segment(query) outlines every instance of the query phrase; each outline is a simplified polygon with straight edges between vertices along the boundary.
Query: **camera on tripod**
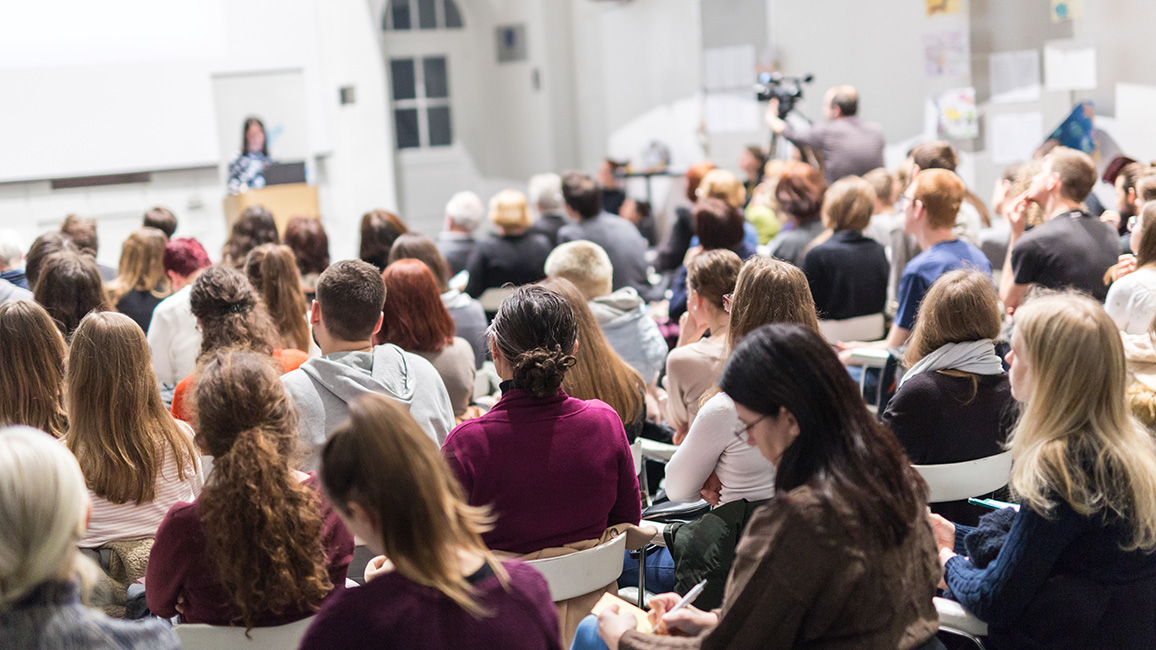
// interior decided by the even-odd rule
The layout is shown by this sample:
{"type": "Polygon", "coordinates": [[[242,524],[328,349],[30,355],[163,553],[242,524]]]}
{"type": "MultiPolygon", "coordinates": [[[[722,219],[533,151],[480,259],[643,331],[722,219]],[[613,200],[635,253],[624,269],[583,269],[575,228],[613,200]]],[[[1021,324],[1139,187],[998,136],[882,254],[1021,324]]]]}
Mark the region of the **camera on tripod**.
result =
{"type": "Polygon", "coordinates": [[[797,101],[803,97],[803,85],[813,82],[813,75],[809,74],[802,76],[785,76],[780,73],[761,72],[758,77],[758,82],[754,85],[757,101],[766,102],[774,99],[778,99],[778,116],[781,120],[792,111],[797,101]]]}

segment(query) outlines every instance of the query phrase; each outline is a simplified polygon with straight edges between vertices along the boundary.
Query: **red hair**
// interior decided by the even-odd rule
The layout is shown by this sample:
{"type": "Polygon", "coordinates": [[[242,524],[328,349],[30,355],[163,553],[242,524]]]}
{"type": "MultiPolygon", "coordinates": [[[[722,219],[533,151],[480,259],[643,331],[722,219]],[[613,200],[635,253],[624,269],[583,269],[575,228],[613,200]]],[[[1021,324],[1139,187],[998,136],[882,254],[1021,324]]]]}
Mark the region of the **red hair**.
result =
{"type": "Polygon", "coordinates": [[[452,344],[455,331],[454,322],[442,301],[436,278],[424,262],[413,259],[402,259],[390,264],[381,275],[386,287],[386,301],[384,306],[382,327],[374,338],[374,344],[392,343],[409,352],[437,352],[452,344]]]}

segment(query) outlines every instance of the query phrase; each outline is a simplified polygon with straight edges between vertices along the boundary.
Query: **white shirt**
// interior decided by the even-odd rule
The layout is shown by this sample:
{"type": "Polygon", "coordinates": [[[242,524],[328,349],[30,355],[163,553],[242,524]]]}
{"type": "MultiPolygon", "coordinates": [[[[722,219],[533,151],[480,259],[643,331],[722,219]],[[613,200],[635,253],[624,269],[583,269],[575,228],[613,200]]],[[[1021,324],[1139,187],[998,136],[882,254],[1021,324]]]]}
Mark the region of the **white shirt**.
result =
{"type": "Polygon", "coordinates": [[[691,502],[699,500],[701,487],[712,472],[716,472],[721,482],[720,505],[741,499],[758,500],[770,498],[774,493],[775,468],[756,448],[734,434],[740,422],[732,400],[726,394],[718,393],[710,398],[698,412],[683,443],[679,446],[666,468],[665,490],[672,501],[691,502]]]}
{"type": "Polygon", "coordinates": [[[202,341],[201,334],[197,327],[197,322],[190,305],[191,285],[187,285],[159,303],[154,312],[147,336],[157,380],[162,384],[173,386],[193,372],[202,341]]]}
{"type": "Polygon", "coordinates": [[[1115,322],[1120,331],[1129,334],[1142,334],[1147,332],[1156,314],[1156,268],[1145,266],[1115,281],[1110,287],[1105,300],[1105,309],[1115,322]]]}

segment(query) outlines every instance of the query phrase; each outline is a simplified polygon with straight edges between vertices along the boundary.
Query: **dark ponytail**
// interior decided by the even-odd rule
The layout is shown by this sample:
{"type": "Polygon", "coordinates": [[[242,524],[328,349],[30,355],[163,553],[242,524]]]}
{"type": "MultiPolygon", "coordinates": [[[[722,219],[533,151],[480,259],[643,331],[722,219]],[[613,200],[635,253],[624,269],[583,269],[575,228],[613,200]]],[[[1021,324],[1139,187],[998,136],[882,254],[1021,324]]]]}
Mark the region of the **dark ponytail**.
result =
{"type": "Polygon", "coordinates": [[[536,398],[546,397],[556,392],[562,384],[566,371],[577,363],[573,353],[577,339],[577,323],[572,310],[564,298],[540,286],[528,285],[519,288],[502,303],[489,329],[489,336],[500,352],[512,365],[514,384],[536,398]]]}

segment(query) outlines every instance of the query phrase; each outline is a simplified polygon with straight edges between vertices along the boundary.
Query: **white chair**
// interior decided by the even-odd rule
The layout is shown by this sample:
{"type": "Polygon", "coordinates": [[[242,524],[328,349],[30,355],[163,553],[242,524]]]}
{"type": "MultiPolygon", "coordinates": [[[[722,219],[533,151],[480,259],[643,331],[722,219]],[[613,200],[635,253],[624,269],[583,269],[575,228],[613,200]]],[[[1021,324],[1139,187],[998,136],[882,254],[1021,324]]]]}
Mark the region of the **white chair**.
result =
{"type": "Polygon", "coordinates": [[[486,313],[496,313],[502,302],[515,291],[515,287],[493,287],[486,290],[479,296],[478,301],[486,313]]]}
{"type": "Polygon", "coordinates": [[[676,445],[669,444],[643,438],[638,438],[642,458],[649,458],[661,460],[669,462],[678,448],[676,445]]]}
{"type": "Polygon", "coordinates": [[[837,320],[819,320],[819,326],[821,332],[828,342],[833,344],[842,341],[871,341],[882,339],[886,333],[884,314],[878,313],[852,318],[837,320]]]}
{"type": "Polygon", "coordinates": [[[200,624],[181,624],[174,627],[184,650],[293,650],[298,648],[304,635],[313,619],[310,617],[284,626],[251,628],[247,637],[245,627],[219,626],[200,624]]]}
{"type": "Polygon", "coordinates": [[[547,582],[553,601],[558,602],[600,590],[615,582],[622,572],[626,538],[626,534],[621,534],[612,539],[592,548],[561,556],[528,561],[527,563],[541,573],[547,582]]]}
{"type": "Polygon", "coordinates": [[[913,465],[930,487],[930,503],[938,503],[961,500],[990,493],[1008,484],[1012,463],[1011,451],[1007,451],[996,455],[975,460],[956,463],[929,465],[913,465]]]}
{"type": "Polygon", "coordinates": [[[959,603],[945,598],[935,597],[934,602],[938,616],[940,630],[967,638],[980,648],[985,648],[982,638],[988,635],[988,626],[969,612],[959,603]]]}
{"type": "MultiPolygon", "coordinates": [[[[859,382],[860,394],[864,395],[868,368],[878,368],[881,372],[886,366],[891,354],[889,350],[874,348],[857,348],[852,350],[850,358],[850,365],[860,366],[864,369],[860,376],[859,382]]],[[[873,414],[878,414],[878,405],[868,403],[867,408],[873,414]]],[[[882,392],[882,386],[873,399],[880,399],[882,392]]]]}

